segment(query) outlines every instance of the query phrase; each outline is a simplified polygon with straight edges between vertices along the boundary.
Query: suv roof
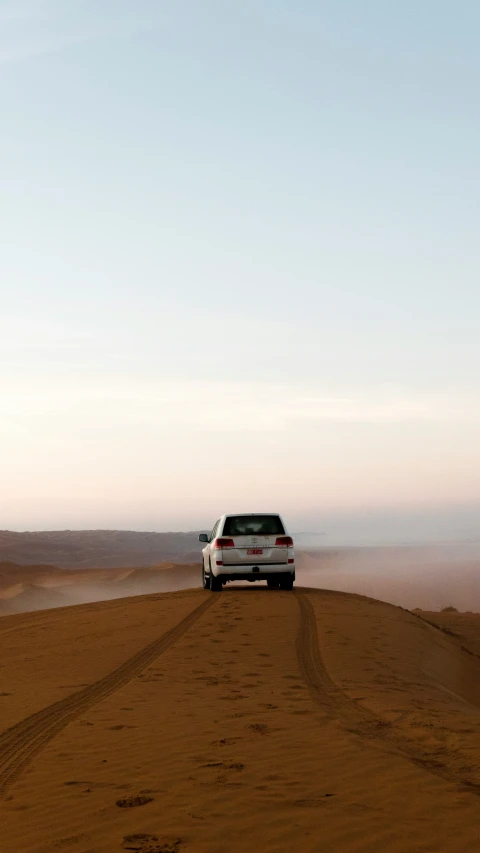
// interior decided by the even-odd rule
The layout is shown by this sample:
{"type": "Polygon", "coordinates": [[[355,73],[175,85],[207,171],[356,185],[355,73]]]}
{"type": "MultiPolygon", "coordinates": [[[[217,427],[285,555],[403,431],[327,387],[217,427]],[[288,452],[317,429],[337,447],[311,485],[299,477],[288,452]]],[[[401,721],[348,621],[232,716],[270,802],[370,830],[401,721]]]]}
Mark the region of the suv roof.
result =
{"type": "Polygon", "coordinates": [[[280,516],[280,513],[276,512],[267,512],[263,511],[265,512],[254,512],[232,513],[232,512],[223,514],[225,517],[238,516],[242,516],[273,515],[280,516]]]}

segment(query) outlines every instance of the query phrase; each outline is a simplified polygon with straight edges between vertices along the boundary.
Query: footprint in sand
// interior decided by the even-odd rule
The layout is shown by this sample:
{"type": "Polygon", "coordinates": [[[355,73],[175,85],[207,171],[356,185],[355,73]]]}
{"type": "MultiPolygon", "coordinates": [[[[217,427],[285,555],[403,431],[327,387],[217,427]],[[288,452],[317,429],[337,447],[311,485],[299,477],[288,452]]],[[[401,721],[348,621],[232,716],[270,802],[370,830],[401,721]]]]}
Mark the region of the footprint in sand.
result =
{"type": "Polygon", "coordinates": [[[294,806],[302,808],[317,808],[322,805],[323,800],[331,797],[336,796],[332,793],[324,793],[321,798],[305,798],[294,801],[293,804],[294,806]]]}
{"type": "Polygon", "coordinates": [[[259,723],[255,724],[252,724],[248,726],[249,730],[255,733],[263,735],[267,734],[269,730],[269,728],[267,724],[259,723]]]}
{"type": "Polygon", "coordinates": [[[144,795],[139,795],[141,796],[123,798],[116,801],[117,807],[122,808],[130,808],[142,806],[149,803],[153,801],[153,797],[148,796],[144,795]]]}
{"type": "Polygon", "coordinates": [[[199,765],[200,768],[219,768],[233,770],[238,771],[242,771],[245,767],[244,763],[236,762],[232,763],[218,762],[207,762],[209,763],[199,765]]]}
{"type": "Polygon", "coordinates": [[[213,745],[217,746],[221,746],[230,745],[235,743],[239,740],[240,740],[244,739],[240,737],[228,737],[213,742],[213,745]]]}
{"type": "Polygon", "coordinates": [[[138,851],[138,853],[178,853],[181,842],[181,838],[162,838],[144,833],[138,833],[125,836],[123,840],[123,850],[138,851]]]}
{"type": "Polygon", "coordinates": [[[82,839],[85,841],[90,839],[90,836],[83,833],[82,834],[69,836],[60,838],[52,842],[54,848],[64,848],[64,847],[78,844],[82,839]]]}

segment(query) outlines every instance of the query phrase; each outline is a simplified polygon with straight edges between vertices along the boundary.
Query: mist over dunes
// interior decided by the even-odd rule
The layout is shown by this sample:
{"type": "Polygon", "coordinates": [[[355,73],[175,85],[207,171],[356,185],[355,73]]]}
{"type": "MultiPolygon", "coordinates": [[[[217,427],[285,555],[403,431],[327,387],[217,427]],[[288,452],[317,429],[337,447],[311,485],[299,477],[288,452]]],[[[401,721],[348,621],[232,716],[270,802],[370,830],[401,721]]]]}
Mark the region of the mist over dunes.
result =
{"type": "Polygon", "coordinates": [[[0,563],[0,616],[16,613],[62,607],[72,605],[134,596],[156,592],[167,592],[200,586],[200,573],[198,564],[164,562],[152,567],[104,569],[60,569],[54,566],[23,566],[13,563],[0,563]]]}
{"type": "MultiPolygon", "coordinates": [[[[15,533],[7,531],[0,532],[0,615],[151,593],[199,587],[201,550],[197,532],[158,533],[127,531],[94,530],[15,533]]],[[[362,594],[412,609],[418,607],[437,612],[449,604],[460,610],[480,611],[480,544],[474,540],[464,542],[423,545],[363,547],[305,547],[312,539],[300,534],[296,539],[297,584],[362,594]]]]}
{"type": "Polygon", "coordinates": [[[480,542],[473,541],[438,543],[431,545],[327,548],[304,549],[299,552],[297,560],[298,576],[302,583],[311,586],[358,593],[393,603],[410,609],[418,607],[436,611],[451,605],[462,611],[480,611],[480,542]]]}

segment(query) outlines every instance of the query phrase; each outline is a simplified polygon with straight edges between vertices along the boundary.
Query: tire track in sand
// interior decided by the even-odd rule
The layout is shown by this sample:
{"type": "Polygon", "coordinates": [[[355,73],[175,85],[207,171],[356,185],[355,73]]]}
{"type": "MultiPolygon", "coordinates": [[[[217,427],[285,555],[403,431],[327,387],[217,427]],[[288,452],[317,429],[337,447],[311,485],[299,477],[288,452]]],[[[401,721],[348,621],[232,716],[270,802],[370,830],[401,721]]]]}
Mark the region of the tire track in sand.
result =
{"type": "Polygon", "coordinates": [[[296,644],[297,656],[300,670],[313,700],[327,715],[339,720],[346,729],[364,741],[375,739],[381,742],[385,751],[403,758],[424,770],[450,783],[454,783],[480,797],[480,784],[468,778],[451,763],[445,755],[442,762],[422,751],[419,745],[411,742],[407,737],[393,730],[393,724],[378,717],[372,711],[353,702],[331,678],[327,671],[321,655],[314,609],[306,593],[297,592],[295,596],[300,610],[300,621],[296,644]]]}
{"type": "Polygon", "coordinates": [[[328,673],[321,655],[314,609],[309,599],[305,593],[295,593],[300,610],[300,622],[296,642],[297,655],[300,671],[314,701],[330,716],[334,716],[350,726],[354,724],[377,723],[381,722],[375,716],[365,709],[351,703],[338,686],[333,682],[328,673]]]}
{"type": "MultiPolygon", "coordinates": [[[[16,632],[26,630],[33,627],[42,626],[51,622],[57,609],[52,609],[41,615],[37,611],[33,618],[24,620],[20,624],[9,627],[5,627],[1,624],[1,620],[8,617],[0,617],[0,640],[16,632]]],[[[11,614],[14,615],[24,615],[22,614],[11,614]]]]}
{"type": "Polygon", "coordinates": [[[113,693],[126,684],[180,639],[217,600],[213,595],[206,600],[176,625],[107,675],[83,689],[31,715],[4,732],[0,736],[0,800],[4,798],[9,789],[43,747],[70,723],[87,710],[113,693]]]}

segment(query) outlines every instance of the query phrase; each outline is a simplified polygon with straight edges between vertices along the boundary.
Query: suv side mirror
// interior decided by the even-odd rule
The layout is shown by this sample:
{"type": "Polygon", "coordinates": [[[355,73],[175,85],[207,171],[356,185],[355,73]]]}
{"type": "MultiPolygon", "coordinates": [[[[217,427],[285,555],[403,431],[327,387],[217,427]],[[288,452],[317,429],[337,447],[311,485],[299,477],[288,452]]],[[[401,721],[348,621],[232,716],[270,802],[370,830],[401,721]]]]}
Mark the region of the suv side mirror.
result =
{"type": "Polygon", "coordinates": [[[209,537],[207,534],[203,533],[202,532],[199,536],[199,541],[202,542],[206,543],[209,541],[209,537]]]}

